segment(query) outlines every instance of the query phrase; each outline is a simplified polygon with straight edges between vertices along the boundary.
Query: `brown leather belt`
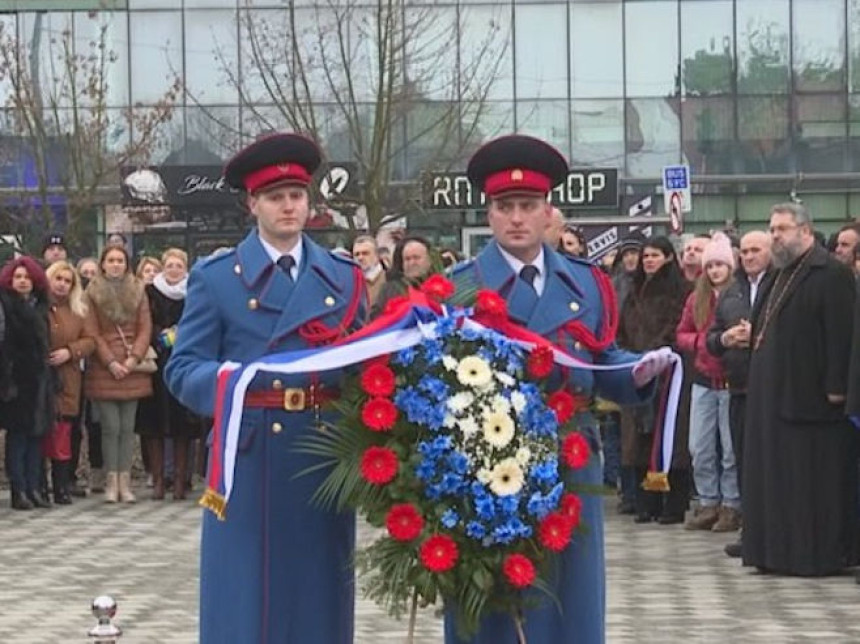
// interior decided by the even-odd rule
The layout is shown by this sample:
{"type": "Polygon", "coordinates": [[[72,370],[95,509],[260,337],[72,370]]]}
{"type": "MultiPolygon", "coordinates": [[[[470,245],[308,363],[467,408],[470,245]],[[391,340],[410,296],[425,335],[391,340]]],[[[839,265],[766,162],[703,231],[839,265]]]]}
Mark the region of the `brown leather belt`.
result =
{"type": "Polygon", "coordinates": [[[248,392],[245,397],[245,407],[280,409],[288,411],[299,412],[320,407],[326,403],[340,398],[340,390],[332,387],[312,386],[300,388],[289,388],[255,391],[248,392]]]}

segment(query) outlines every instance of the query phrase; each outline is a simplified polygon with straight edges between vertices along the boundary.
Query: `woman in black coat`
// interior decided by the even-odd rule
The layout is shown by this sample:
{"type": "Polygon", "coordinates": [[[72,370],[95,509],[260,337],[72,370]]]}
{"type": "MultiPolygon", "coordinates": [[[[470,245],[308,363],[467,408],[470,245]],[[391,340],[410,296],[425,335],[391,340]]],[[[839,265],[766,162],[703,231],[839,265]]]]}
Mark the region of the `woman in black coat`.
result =
{"type": "Polygon", "coordinates": [[[19,257],[8,262],[0,272],[0,292],[5,320],[5,330],[2,347],[2,374],[0,390],[0,425],[7,430],[6,451],[6,466],[11,486],[12,508],[20,510],[28,510],[34,507],[50,507],[50,503],[41,492],[43,475],[41,449],[41,439],[51,428],[53,417],[53,396],[56,385],[55,375],[49,366],[48,283],[44,272],[37,262],[28,257],[19,257]]]}
{"type": "Polygon", "coordinates": [[[173,499],[184,499],[186,494],[187,468],[190,442],[201,437],[203,427],[203,420],[186,409],[167,389],[163,380],[163,370],[171,353],[176,326],[183,312],[187,286],[187,254],[180,249],[172,248],[164,252],[162,259],[163,269],[146,288],[152,319],[152,346],[156,349],[158,370],[153,379],[152,413],[144,419],[139,417],[137,429],[146,445],[153,479],[153,500],[164,499],[165,491],[164,458],[165,439],[173,439],[173,499]]]}

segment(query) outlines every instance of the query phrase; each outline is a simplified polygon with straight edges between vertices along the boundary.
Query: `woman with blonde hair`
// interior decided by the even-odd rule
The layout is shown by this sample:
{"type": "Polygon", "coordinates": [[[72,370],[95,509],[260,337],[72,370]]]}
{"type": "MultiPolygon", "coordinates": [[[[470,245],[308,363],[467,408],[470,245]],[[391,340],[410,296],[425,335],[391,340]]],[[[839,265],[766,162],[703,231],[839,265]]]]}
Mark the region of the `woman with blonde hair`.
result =
{"type": "Polygon", "coordinates": [[[140,368],[150,346],[152,325],[143,283],[132,273],[127,252],[120,246],[107,246],[101,253],[99,264],[100,274],[93,279],[86,291],[89,309],[86,319],[86,334],[95,339],[95,358],[88,362],[85,378],[85,395],[98,406],[102,429],[102,448],[107,478],[104,495],[107,502],[136,502],[130,484],[135,416],[138,400],[152,395],[152,380],[150,374],[140,368]]]}
{"type": "Polygon", "coordinates": [[[163,271],[163,263],[158,258],[150,256],[143,256],[138,261],[136,272],[136,276],[146,285],[152,284],[155,277],[163,271]]]}
{"type": "Polygon", "coordinates": [[[172,439],[173,449],[173,499],[178,500],[184,499],[186,494],[188,451],[189,443],[201,436],[202,420],[184,407],[167,389],[163,381],[162,373],[171,353],[177,325],[182,314],[187,290],[188,260],[186,252],[177,248],[170,248],[162,254],[163,271],[156,275],[152,284],[146,286],[152,319],[153,344],[157,353],[158,370],[154,378],[154,414],[144,422],[138,425],[138,430],[148,449],[153,478],[153,499],[159,500],[165,497],[165,439],[172,439]]]}
{"type": "Polygon", "coordinates": [[[76,463],[72,446],[76,433],[78,446],[80,441],[80,409],[82,381],[81,361],[93,353],[95,347],[94,340],[85,334],[84,325],[88,309],[79,276],[71,264],[65,261],[57,261],[46,270],[50,294],[48,316],[49,320],[50,342],[48,362],[56,371],[59,384],[55,399],[55,420],[59,428],[61,423],[70,428],[70,433],[62,439],[69,442],[64,449],[51,455],[52,461],[51,471],[54,502],[58,504],[71,504],[70,487],[73,467],[76,463]]]}

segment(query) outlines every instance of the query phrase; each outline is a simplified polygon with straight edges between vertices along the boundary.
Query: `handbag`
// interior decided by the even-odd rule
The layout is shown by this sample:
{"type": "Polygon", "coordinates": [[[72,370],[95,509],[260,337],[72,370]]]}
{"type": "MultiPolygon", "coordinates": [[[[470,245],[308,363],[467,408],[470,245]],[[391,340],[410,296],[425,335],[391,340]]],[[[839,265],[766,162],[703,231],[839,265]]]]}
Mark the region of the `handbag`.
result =
{"type": "MultiPolygon", "coordinates": [[[[134,372],[149,374],[155,373],[158,369],[157,360],[157,354],[154,348],[150,344],[147,349],[143,357],[132,370],[134,372]]],[[[132,348],[119,325],[115,325],[125,347],[128,357],[132,357],[132,348]]]]}
{"type": "Polygon", "coordinates": [[[71,449],[71,430],[72,426],[70,421],[62,420],[57,420],[49,432],[43,437],[41,447],[43,457],[58,461],[70,461],[72,456],[71,449]]]}

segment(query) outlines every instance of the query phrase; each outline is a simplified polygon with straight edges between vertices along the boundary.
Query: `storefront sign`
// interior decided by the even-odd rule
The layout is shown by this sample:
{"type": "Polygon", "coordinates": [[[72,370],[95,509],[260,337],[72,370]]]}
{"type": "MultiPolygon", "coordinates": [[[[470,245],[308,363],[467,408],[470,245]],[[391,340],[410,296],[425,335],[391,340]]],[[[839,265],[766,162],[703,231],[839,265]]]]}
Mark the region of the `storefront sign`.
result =
{"type": "MultiPolygon", "coordinates": [[[[617,208],[619,203],[618,172],[616,168],[580,168],[571,170],[564,182],[551,191],[549,199],[552,204],[566,210],[605,208],[617,208]]],[[[485,194],[475,188],[464,173],[431,173],[423,185],[422,200],[426,209],[480,209],[486,206],[485,194]]]]}

